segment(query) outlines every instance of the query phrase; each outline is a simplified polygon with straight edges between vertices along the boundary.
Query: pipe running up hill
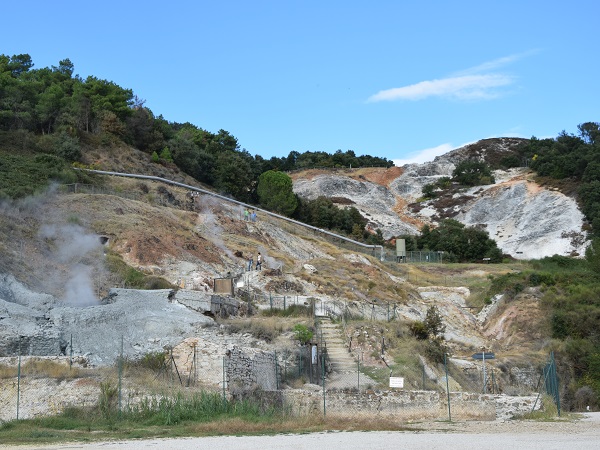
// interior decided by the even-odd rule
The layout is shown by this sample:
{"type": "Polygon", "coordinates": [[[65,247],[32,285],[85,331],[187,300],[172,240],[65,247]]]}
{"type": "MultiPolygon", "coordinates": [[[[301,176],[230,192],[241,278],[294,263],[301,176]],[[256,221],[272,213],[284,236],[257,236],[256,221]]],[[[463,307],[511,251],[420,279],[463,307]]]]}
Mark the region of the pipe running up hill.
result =
{"type": "Polygon", "coordinates": [[[357,241],[348,238],[304,223],[254,206],[227,197],[213,192],[160,177],[146,175],[104,171],[89,169],[76,168],[74,169],[102,175],[107,175],[124,177],[151,180],[181,187],[194,191],[209,195],[240,206],[253,209],[265,214],[306,228],[311,230],[355,245],[366,250],[371,250],[368,253],[374,254],[378,248],[380,252],[380,259],[383,260],[384,256],[383,246],[379,245],[370,245],[357,241]]]}

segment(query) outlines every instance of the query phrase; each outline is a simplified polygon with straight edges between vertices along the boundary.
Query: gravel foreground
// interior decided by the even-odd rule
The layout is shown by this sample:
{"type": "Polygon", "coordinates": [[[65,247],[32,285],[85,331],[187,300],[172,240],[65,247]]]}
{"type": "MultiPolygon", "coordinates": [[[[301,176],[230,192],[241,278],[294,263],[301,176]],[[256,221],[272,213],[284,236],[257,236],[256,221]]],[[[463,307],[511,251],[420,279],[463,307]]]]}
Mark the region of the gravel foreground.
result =
{"type": "Polygon", "coordinates": [[[326,432],[306,434],[286,434],[271,436],[228,436],[100,442],[87,444],[73,443],[44,446],[22,446],[0,447],[7,450],[40,449],[47,450],[70,449],[99,450],[131,450],[143,448],[166,450],[183,450],[203,448],[214,450],[246,449],[251,450],[280,449],[300,449],[313,450],[321,448],[346,450],[351,449],[367,449],[371,450],[404,448],[433,450],[472,449],[506,450],[507,448],[548,450],[557,449],[600,449],[600,413],[584,413],[581,420],[569,421],[537,422],[533,421],[475,422],[449,423],[441,422],[412,424],[412,431],[390,432],[326,432]]]}

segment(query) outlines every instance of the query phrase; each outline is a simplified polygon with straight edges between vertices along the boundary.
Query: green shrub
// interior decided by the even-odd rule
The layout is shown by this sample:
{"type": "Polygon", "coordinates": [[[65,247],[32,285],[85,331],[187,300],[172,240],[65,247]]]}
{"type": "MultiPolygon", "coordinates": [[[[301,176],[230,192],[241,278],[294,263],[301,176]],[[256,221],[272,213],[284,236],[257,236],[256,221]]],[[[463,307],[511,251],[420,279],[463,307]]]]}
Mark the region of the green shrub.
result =
{"type": "Polygon", "coordinates": [[[435,184],[431,183],[423,186],[422,190],[422,194],[425,200],[426,199],[432,199],[436,197],[437,196],[436,191],[437,188],[435,184]]]}
{"type": "Polygon", "coordinates": [[[457,164],[453,172],[452,177],[453,180],[463,185],[470,186],[474,186],[494,183],[495,181],[490,168],[486,163],[474,160],[464,160],[457,164]]]}
{"type": "Polygon", "coordinates": [[[313,332],[306,326],[302,324],[297,324],[293,327],[293,331],[296,339],[303,345],[304,345],[310,342],[313,336],[313,332]]]}
{"type": "Polygon", "coordinates": [[[550,286],[555,284],[555,280],[553,275],[546,273],[534,272],[529,275],[528,280],[528,284],[531,286],[538,286],[543,285],[550,286]]]}
{"type": "Polygon", "coordinates": [[[425,357],[430,361],[436,363],[444,363],[445,355],[448,354],[448,349],[446,345],[444,340],[440,338],[430,339],[427,343],[425,347],[425,357]]]}
{"type": "Polygon", "coordinates": [[[13,155],[4,153],[0,153],[0,157],[2,161],[0,165],[0,196],[11,198],[22,198],[46,190],[51,181],[62,183],[72,182],[77,179],[77,176],[64,159],[55,155],[47,154],[39,154],[34,156],[17,154],[13,155]]]}
{"type": "Polygon", "coordinates": [[[414,337],[415,337],[420,340],[424,340],[428,338],[428,332],[424,322],[420,321],[413,321],[409,326],[410,331],[414,337]]]}
{"type": "Polygon", "coordinates": [[[160,154],[160,159],[161,159],[168,162],[173,162],[172,154],[171,153],[169,148],[168,147],[164,147],[160,154]]]}
{"type": "Polygon", "coordinates": [[[125,262],[121,256],[113,252],[109,252],[106,256],[105,263],[109,271],[115,275],[121,280],[124,287],[136,289],[145,289],[149,290],[158,289],[171,289],[175,287],[172,284],[166,280],[160,277],[148,275],[131,267],[125,262]]]}
{"type": "Polygon", "coordinates": [[[169,356],[168,352],[164,351],[162,352],[151,352],[147,353],[137,360],[133,361],[128,361],[127,365],[131,367],[137,367],[141,368],[148,369],[154,372],[158,372],[162,370],[166,367],[169,356]]]}
{"type": "Polygon", "coordinates": [[[79,160],[81,157],[81,152],[79,140],[77,137],[70,136],[67,132],[63,131],[57,137],[55,146],[54,151],[56,155],[67,161],[71,162],[79,160]]]}
{"type": "Polygon", "coordinates": [[[118,388],[109,381],[105,381],[100,384],[100,395],[98,403],[98,408],[104,418],[111,418],[117,413],[118,399],[118,388]]]}

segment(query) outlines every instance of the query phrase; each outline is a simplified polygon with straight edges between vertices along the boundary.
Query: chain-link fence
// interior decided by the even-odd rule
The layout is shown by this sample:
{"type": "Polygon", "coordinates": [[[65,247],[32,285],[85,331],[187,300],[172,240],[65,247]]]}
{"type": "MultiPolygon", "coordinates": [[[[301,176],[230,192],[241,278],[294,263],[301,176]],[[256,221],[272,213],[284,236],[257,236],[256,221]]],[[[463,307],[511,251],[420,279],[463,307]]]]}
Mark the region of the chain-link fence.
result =
{"type": "Polygon", "coordinates": [[[561,405],[559,385],[559,381],[556,364],[554,357],[554,352],[551,352],[548,362],[544,367],[538,382],[538,396],[536,397],[536,401],[532,410],[533,411],[537,405],[539,400],[541,403],[540,397],[544,394],[549,395],[556,407],[558,416],[561,416],[561,405]]]}
{"type": "Polygon", "coordinates": [[[91,408],[108,408],[126,412],[155,399],[192,396],[207,392],[222,396],[224,401],[234,401],[250,392],[277,393],[285,405],[285,410],[295,415],[320,413],[325,416],[383,418],[396,421],[419,420],[492,420],[532,411],[541,406],[540,396],[544,393],[550,394],[561,411],[556,367],[553,360],[544,368],[537,386],[518,395],[507,395],[495,367],[477,367],[469,373],[457,362],[445,357],[443,363],[434,364],[424,361],[418,370],[374,366],[363,353],[352,353],[337,344],[322,323],[310,343],[284,352],[268,352],[234,347],[220,352],[210,352],[191,341],[166,351],[146,354],[136,359],[126,357],[123,349],[137,344],[117,340],[114,344],[118,356],[112,365],[100,367],[87,367],[85,358],[72,356],[46,357],[21,355],[0,358],[0,420],[26,419],[57,414],[70,407],[91,408]]]}
{"type": "MultiPolygon", "coordinates": [[[[20,355],[0,358],[0,420],[25,419],[56,414],[70,407],[115,407],[120,411],[138,404],[145,399],[178,395],[192,395],[201,392],[221,392],[225,396],[224,357],[217,355],[207,358],[195,344],[186,344],[164,351],[145,354],[136,359],[124,356],[123,346],[131,348],[140,344],[133,342],[121,342],[117,339],[112,343],[117,356],[113,364],[99,367],[89,367],[85,357],[61,356],[36,356],[20,355]]],[[[111,343],[102,343],[108,347],[111,343]]]]}
{"type": "Polygon", "coordinates": [[[143,201],[151,204],[155,206],[171,207],[175,208],[188,209],[188,204],[165,189],[159,189],[160,192],[154,193],[111,188],[107,186],[87,184],[78,183],[59,185],[59,192],[73,194],[86,194],[111,195],[132,200],[143,201]]]}

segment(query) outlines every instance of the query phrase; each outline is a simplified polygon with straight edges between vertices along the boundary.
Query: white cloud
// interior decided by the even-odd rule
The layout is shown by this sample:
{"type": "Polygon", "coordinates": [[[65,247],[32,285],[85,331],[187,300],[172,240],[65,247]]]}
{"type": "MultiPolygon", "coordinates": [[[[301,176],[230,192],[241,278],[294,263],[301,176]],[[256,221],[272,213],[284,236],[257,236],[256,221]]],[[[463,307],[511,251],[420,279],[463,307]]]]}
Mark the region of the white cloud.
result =
{"type": "Polygon", "coordinates": [[[472,74],[492,71],[502,67],[510,64],[514,62],[537,52],[537,50],[530,50],[530,51],[499,58],[491,61],[485,62],[479,65],[454,74],[454,76],[460,76],[472,74]]]}
{"type": "Polygon", "coordinates": [[[392,160],[396,166],[400,167],[407,164],[412,164],[416,163],[421,164],[426,162],[431,161],[436,157],[444,154],[456,148],[451,143],[445,143],[435,147],[422,150],[418,152],[412,154],[409,158],[405,159],[396,159],[392,160]]]}
{"type": "Polygon", "coordinates": [[[495,98],[501,94],[495,89],[513,83],[513,77],[499,74],[485,74],[483,75],[468,75],[428,81],[424,81],[408,86],[380,91],[368,99],[369,102],[389,101],[398,100],[418,100],[430,97],[446,97],[461,100],[485,100],[495,98]]]}
{"type": "Polygon", "coordinates": [[[537,52],[536,50],[529,51],[498,58],[440,79],[428,80],[397,88],[383,90],[369,97],[367,102],[393,101],[400,100],[419,100],[431,97],[439,97],[457,100],[487,100],[497,98],[505,92],[499,88],[513,84],[516,78],[507,74],[497,73],[499,69],[537,52]]]}

